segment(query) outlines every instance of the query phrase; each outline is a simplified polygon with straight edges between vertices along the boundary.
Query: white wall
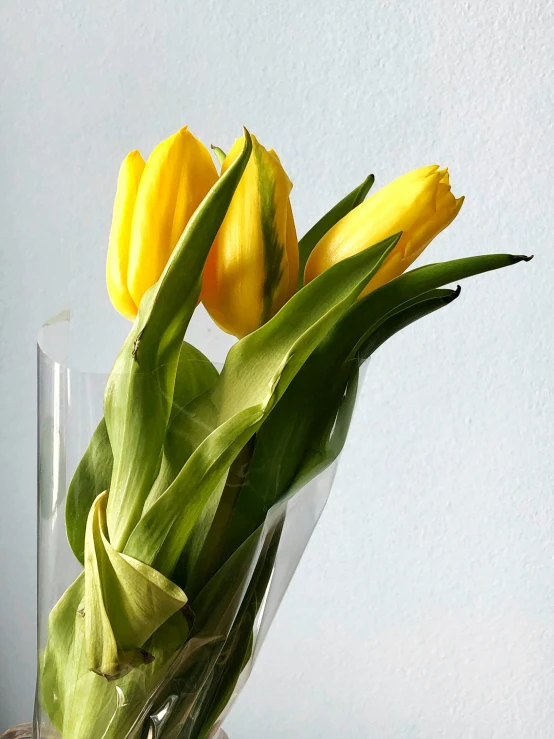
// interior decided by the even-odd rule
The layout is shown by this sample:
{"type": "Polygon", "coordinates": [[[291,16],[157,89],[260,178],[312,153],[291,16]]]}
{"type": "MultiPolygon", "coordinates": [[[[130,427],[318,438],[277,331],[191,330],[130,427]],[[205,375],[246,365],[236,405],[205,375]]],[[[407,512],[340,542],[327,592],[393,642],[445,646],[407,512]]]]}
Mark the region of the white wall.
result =
{"type": "Polygon", "coordinates": [[[117,167],[129,148],[144,152],[185,122],[205,141],[228,147],[243,123],[278,151],[295,183],[293,203],[300,232],[371,170],[381,185],[410,168],[433,162],[450,165],[455,193],[468,196],[460,218],[428,251],[432,260],[488,251],[536,253],[536,261],[469,282],[457,303],[391,341],[373,362],[332,499],[281,610],[248,688],[228,721],[230,739],[462,739],[550,739],[554,733],[554,649],[553,346],[553,83],[554,7],[549,0],[334,0],[121,1],[4,0],[0,12],[0,147],[1,311],[0,728],[30,718],[34,686],[35,468],[35,334],[43,319],[70,305],[97,312],[98,321],[113,320],[103,281],[104,259],[117,167]]]}

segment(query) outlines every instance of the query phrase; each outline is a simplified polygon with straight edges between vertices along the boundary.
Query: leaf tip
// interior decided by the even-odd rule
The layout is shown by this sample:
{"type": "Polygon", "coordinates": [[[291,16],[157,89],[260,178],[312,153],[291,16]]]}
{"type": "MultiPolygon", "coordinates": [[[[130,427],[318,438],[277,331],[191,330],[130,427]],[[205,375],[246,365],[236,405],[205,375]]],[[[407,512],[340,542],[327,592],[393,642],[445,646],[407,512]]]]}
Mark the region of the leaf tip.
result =
{"type": "Polygon", "coordinates": [[[243,152],[247,157],[249,159],[252,149],[253,145],[252,136],[248,130],[244,125],[243,127],[243,133],[245,141],[244,142],[243,152]]]}
{"type": "Polygon", "coordinates": [[[401,231],[397,233],[392,235],[390,238],[391,244],[392,242],[395,246],[396,245],[402,236],[403,232],[401,231]]]}
{"type": "Polygon", "coordinates": [[[369,174],[365,180],[362,183],[357,190],[357,193],[353,203],[352,208],[354,208],[361,204],[365,199],[372,187],[375,181],[375,177],[374,174],[369,174]]]}
{"type": "Polygon", "coordinates": [[[461,293],[461,285],[457,285],[456,289],[451,291],[451,294],[443,298],[444,304],[448,304],[452,302],[458,298],[461,293]]]}

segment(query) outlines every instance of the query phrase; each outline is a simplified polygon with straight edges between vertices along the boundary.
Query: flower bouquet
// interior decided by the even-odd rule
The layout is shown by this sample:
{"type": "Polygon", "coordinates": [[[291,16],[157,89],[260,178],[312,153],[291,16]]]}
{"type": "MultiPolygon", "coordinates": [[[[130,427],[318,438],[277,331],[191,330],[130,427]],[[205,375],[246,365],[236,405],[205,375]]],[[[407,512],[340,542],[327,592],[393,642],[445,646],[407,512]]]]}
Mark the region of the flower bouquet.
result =
{"type": "Polygon", "coordinates": [[[61,450],[72,441],[63,421],[73,406],[79,379],[42,352],[39,397],[50,431],[40,434],[41,506],[54,486],[65,507],[65,531],[74,561],[70,584],[51,607],[41,644],[35,722],[35,736],[71,739],[205,739],[216,736],[226,711],[248,676],[262,640],[328,496],[337,458],[345,442],[364,363],[380,345],[401,329],[451,303],[461,292],[444,286],[470,276],[514,264],[528,257],[494,254],[428,265],[405,272],[432,239],[453,221],[464,202],[451,193],[448,171],[432,165],[409,173],[367,198],[373,175],[344,198],[298,241],[289,198],[292,185],[277,156],[246,131],[227,154],[216,148],[219,172],[209,151],[185,128],[157,146],[146,163],[137,151],[126,157],[120,170],[107,258],[107,287],[114,306],[134,323],[106,381],[102,381],[103,411],[67,487],[58,471],[71,467],[61,450]],[[200,300],[220,328],[238,338],[220,368],[185,340],[187,327],[200,300]]]}

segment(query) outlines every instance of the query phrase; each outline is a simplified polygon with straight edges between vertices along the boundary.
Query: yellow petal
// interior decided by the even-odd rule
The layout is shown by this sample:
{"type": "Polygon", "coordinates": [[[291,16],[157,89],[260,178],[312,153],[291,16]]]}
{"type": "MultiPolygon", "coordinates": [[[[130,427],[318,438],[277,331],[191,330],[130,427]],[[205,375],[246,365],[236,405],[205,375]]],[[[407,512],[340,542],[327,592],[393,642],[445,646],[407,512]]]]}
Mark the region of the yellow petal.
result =
{"type": "Polygon", "coordinates": [[[109,296],[114,306],[122,315],[132,320],[137,316],[137,306],[130,294],[127,285],[127,278],[132,220],[140,180],[146,163],[138,151],[133,151],[126,157],[121,166],[119,174],[108,249],[106,269],[106,279],[109,296]]]}
{"type": "Polygon", "coordinates": [[[420,223],[409,235],[409,240],[404,254],[397,253],[390,256],[369,283],[363,294],[366,294],[404,273],[439,233],[452,223],[462,207],[464,196],[456,199],[452,195],[452,202],[446,207],[437,210],[433,217],[420,223]]]}
{"type": "Polygon", "coordinates": [[[128,278],[129,290],[137,306],[148,288],[155,284],[161,275],[177,242],[190,218],[207,193],[217,180],[217,172],[209,151],[187,129],[183,128],[159,144],[154,150],[147,161],[139,187],[132,224],[128,278]]]}
{"type": "Polygon", "coordinates": [[[461,208],[463,198],[456,199],[451,192],[448,169],[432,165],[410,172],[394,181],[373,195],[343,218],[317,245],[307,263],[305,275],[306,283],[336,262],[362,250],[398,232],[402,232],[402,236],[396,246],[361,295],[364,295],[403,273],[423,251],[434,237],[451,223],[461,208]]]}
{"type": "Polygon", "coordinates": [[[436,236],[448,226],[449,226],[458,214],[464,201],[464,196],[457,199],[452,196],[451,200],[448,204],[448,207],[438,208],[434,217],[418,225],[418,227],[411,235],[411,242],[410,247],[407,251],[407,256],[404,270],[419,256],[436,236]]]}
{"type": "MultiPolygon", "coordinates": [[[[305,283],[310,281],[337,262],[359,252],[380,241],[401,231],[406,234],[422,216],[429,217],[434,213],[436,193],[440,178],[435,164],[407,174],[386,186],[355,208],[336,224],[319,242],[308,259],[305,272],[305,283]]],[[[408,240],[404,235],[394,251],[403,253],[408,240]]]]}
{"type": "MultiPolygon", "coordinates": [[[[289,281],[297,279],[298,265],[298,246],[289,199],[291,183],[275,154],[267,150],[253,137],[253,152],[210,253],[204,271],[202,298],[206,308],[216,323],[224,330],[240,338],[255,330],[276,313],[290,295],[289,281]]],[[[241,138],[232,147],[222,167],[223,174],[243,148],[241,138]]]]}

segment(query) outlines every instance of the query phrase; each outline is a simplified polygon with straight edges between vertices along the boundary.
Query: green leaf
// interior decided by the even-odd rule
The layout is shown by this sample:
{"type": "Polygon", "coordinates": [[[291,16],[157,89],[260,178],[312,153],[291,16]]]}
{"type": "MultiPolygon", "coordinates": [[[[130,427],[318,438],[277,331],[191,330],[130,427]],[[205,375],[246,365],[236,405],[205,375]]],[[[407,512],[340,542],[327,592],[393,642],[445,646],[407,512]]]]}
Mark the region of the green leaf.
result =
{"type": "Polygon", "coordinates": [[[243,151],[212,188],[188,223],[159,280],[143,297],[135,323],[117,358],[108,382],[105,395],[105,417],[114,457],[114,465],[108,504],[108,526],[112,543],[120,551],[140,517],[144,503],[160,466],[163,441],[171,409],[178,358],[184,334],[196,305],[200,291],[203,266],[249,158],[252,148],[251,138],[246,131],[243,151]]]}
{"type": "MultiPolygon", "coordinates": [[[[86,523],[91,506],[98,495],[110,487],[113,464],[113,456],[104,418],[102,419],[92,437],[88,447],[75,472],[68,490],[65,513],[67,534],[70,545],[79,562],[84,563],[84,546],[86,523]]],[[[214,384],[218,376],[218,372],[208,359],[197,349],[185,341],[180,349],[169,429],[172,429],[172,419],[197,397],[214,384]]]]}
{"type": "Polygon", "coordinates": [[[213,390],[214,403],[219,410],[218,428],[200,444],[170,487],[143,516],[131,535],[124,551],[170,576],[186,544],[191,531],[203,508],[208,503],[222,476],[247,441],[256,431],[307,358],[330,329],[347,311],[398,241],[399,234],[334,265],[295,295],[268,323],[233,346],[229,352],[224,368],[213,390]]]}
{"type": "Polygon", "coordinates": [[[298,288],[300,289],[304,283],[304,272],[307,261],[311,253],[317,244],[332,227],[353,209],[363,202],[374,182],[374,175],[370,175],[363,182],[337,204],[310,229],[299,241],[299,279],[298,288]]]}
{"type": "Polygon", "coordinates": [[[359,361],[363,363],[387,340],[395,334],[412,323],[432,313],[449,304],[459,297],[461,291],[459,287],[455,290],[433,290],[423,294],[416,300],[403,304],[398,311],[391,314],[366,337],[358,352],[359,361]]]}
{"type": "Polygon", "coordinates": [[[81,608],[85,594],[84,574],[81,574],[65,593],[50,614],[48,628],[48,643],[39,663],[39,695],[41,703],[52,723],[64,739],[89,739],[93,736],[101,736],[105,739],[120,739],[126,736],[150,701],[152,695],[168,671],[179,648],[183,646],[189,634],[189,624],[184,614],[180,611],[170,618],[143,647],[154,658],[150,663],[140,666],[124,677],[112,682],[90,671],[88,667],[85,632],[85,619],[81,608]]]}
{"type": "MultiPolygon", "coordinates": [[[[205,508],[193,530],[182,555],[181,572],[187,591],[192,599],[200,591],[228,557],[223,560],[221,554],[224,544],[224,535],[248,470],[255,440],[251,438],[247,444],[242,448],[230,467],[228,474],[221,479],[222,487],[213,495],[209,505],[205,508]]],[[[252,527],[248,532],[249,536],[256,527],[252,527]]],[[[242,544],[246,536],[238,544],[242,544]]]]}
{"type": "Polygon", "coordinates": [[[357,354],[364,360],[388,338],[409,324],[447,304],[458,295],[457,291],[432,289],[442,284],[515,263],[522,259],[505,255],[491,255],[433,265],[409,272],[358,301],[322,342],[306,362],[258,433],[247,481],[242,487],[229,523],[220,530],[222,558],[227,557],[264,518],[270,507],[284,495],[293,493],[337,457],[344,443],[355,396],[355,379],[352,375],[358,364],[357,354]],[[345,394],[348,379],[348,401],[345,394]],[[337,414],[342,410],[341,423],[337,414]]]}
{"type": "Polygon", "coordinates": [[[342,373],[338,373],[339,379],[328,394],[327,404],[329,409],[326,420],[317,428],[288,493],[287,497],[293,495],[337,459],[345,444],[354,409],[358,387],[359,366],[378,348],[389,338],[402,329],[414,322],[449,304],[459,295],[460,290],[436,290],[425,294],[408,306],[393,314],[371,333],[365,341],[356,357],[349,356],[344,360],[342,373]],[[342,387],[341,377],[349,369],[346,387],[342,387]]]}
{"type": "MultiPolygon", "coordinates": [[[[314,288],[307,286],[284,307],[275,318],[255,333],[239,342],[230,352],[219,382],[214,388],[214,395],[220,408],[219,421],[237,412],[243,412],[249,403],[258,402],[258,411],[262,410],[258,426],[279,396],[279,379],[282,393],[307,356],[322,338],[336,309],[333,305],[334,272],[345,272],[344,267],[337,269],[337,265],[316,280],[314,288]],[[291,379],[283,381],[284,369],[289,369],[291,379]],[[246,372],[241,370],[241,364],[248,368],[246,372]],[[243,378],[248,381],[247,387],[242,384],[243,378]],[[308,345],[311,333],[313,343],[308,345]],[[234,397],[238,407],[232,405],[234,397]],[[291,358],[287,364],[287,353],[291,358]]],[[[220,471],[216,491],[212,490],[213,478],[206,478],[205,503],[200,509],[205,511],[207,500],[209,514],[198,522],[178,513],[183,495],[170,488],[174,501],[157,502],[161,510],[155,513],[161,523],[149,523],[149,532],[157,530],[157,541],[153,549],[156,567],[168,567],[161,571],[172,572],[178,546],[185,549],[192,526],[196,529],[194,556],[188,559],[190,577],[186,581],[186,587],[194,592],[214,570],[220,558],[219,552],[234,501],[226,496],[235,496],[236,487],[228,486],[224,491],[226,495],[214,520],[215,511],[221,491],[221,482],[224,472],[243,446],[242,438],[236,441],[224,439],[223,447],[228,456],[221,458],[211,472],[220,471]],[[164,534],[162,519],[166,522],[175,520],[181,532],[181,544],[174,544],[168,555],[162,550],[164,534]],[[210,532],[212,543],[202,544],[210,532]],[[170,513],[167,506],[168,502],[175,507],[170,513]],[[196,568],[200,551],[202,560],[196,568]],[[165,555],[169,560],[169,565],[162,560],[165,555]]],[[[397,241],[395,237],[368,250],[370,261],[369,270],[372,275],[397,241]]],[[[148,540],[146,519],[152,509],[150,508],[139,524],[135,549],[125,551],[138,552],[141,545],[141,559],[147,556],[141,542],[148,540]]],[[[360,282],[358,276],[358,285],[346,300],[338,304],[342,315],[346,311],[366,283],[367,277],[360,282]]],[[[201,495],[203,489],[199,481],[184,483],[182,479],[174,483],[201,495]]],[[[212,436],[216,437],[222,433],[218,428],[212,436]]],[[[206,459],[205,467],[208,471],[211,464],[206,459]]],[[[342,263],[347,266],[352,263],[348,260],[342,263]]],[[[253,425],[249,436],[257,429],[253,425]]],[[[199,509],[192,515],[199,516],[199,509]]]]}
{"type": "MultiPolygon", "coordinates": [[[[262,523],[270,508],[284,496],[293,493],[322,471],[337,458],[345,442],[354,406],[357,388],[358,359],[352,357],[353,351],[366,331],[366,324],[349,320],[348,313],[307,360],[257,434],[255,448],[249,467],[247,480],[241,488],[232,511],[214,536],[219,543],[219,564],[235,550],[246,537],[262,523]]],[[[458,294],[450,290],[427,294],[403,310],[400,317],[388,322],[379,333],[380,344],[402,327],[444,305],[458,294]]],[[[366,351],[371,352],[378,344],[372,348],[368,342],[366,351]]]]}
{"type": "MultiPolygon", "coordinates": [[[[345,356],[341,366],[329,365],[336,368],[334,373],[321,373],[319,377],[312,376],[312,380],[321,388],[323,376],[323,384],[328,390],[320,394],[320,406],[324,409],[315,416],[313,408],[302,406],[301,411],[302,415],[310,414],[315,421],[310,431],[305,437],[306,446],[301,461],[290,484],[286,498],[292,496],[337,459],[345,444],[357,397],[359,366],[380,346],[395,333],[417,320],[452,302],[459,294],[459,290],[437,290],[426,294],[385,321],[366,340],[357,357],[345,356]]],[[[337,360],[334,349],[325,344],[313,356],[313,365],[326,366],[325,354],[337,360]]],[[[293,420],[289,428],[282,429],[282,434],[295,433],[299,419],[292,414],[293,420]]],[[[290,400],[286,418],[290,418],[294,399],[300,404],[300,394],[290,400]]],[[[352,347],[357,343],[353,336],[352,347]]],[[[270,484],[269,476],[265,485],[270,484]]],[[[307,381],[304,390],[308,387],[307,381]]]]}
{"type": "Polygon", "coordinates": [[[212,707],[212,700],[221,696],[219,680],[228,676],[224,663],[235,658],[236,653],[231,646],[244,634],[246,623],[240,630],[240,637],[235,627],[243,620],[245,612],[251,613],[252,599],[259,591],[260,583],[265,591],[273,563],[282,521],[277,521],[271,526],[258,528],[213,577],[191,604],[195,617],[189,643],[179,658],[176,668],[174,684],[185,686],[181,694],[175,689],[165,703],[156,705],[157,711],[167,717],[161,736],[178,736],[182,739],[196,738],[205,713],[212,707]],[[266,582],[259,583],[265,572],[266,582]],[[193,713],[195,719],[187,720],[193,713]]]}
{"type": "Polygon", "coordinates": [[[146,512],[174,480],[192,453],[199,445],[216,427],[218,414],[209,392],[216,382],[219,376],[218,372],[208,359],[198,350],[194,349],[194,354],[187,351],[186,359],[179,364],[173,404],[169,423],[164,440],[163,455],[160,470],[145,503],[144,510],[146,512]]]}
{"type": "MultiPolygon", "coordinates": [[[[226,643],[195,705],[194,719],[185,725],[183,739],[206,739],[231,697],[238,680],[251,655],[253,626],[267,589],[279,541],[280,527],[273,538],[273,545],[265,558],[261,558],[226,643]]],[[[333,409],[322,426],[320,436],[312,439],[285,497],[289,498],[336,459],[344,445],[354,407],[357,390],[358,364],[352,363],[346,391],[340,400],[338,410],[333,409]]],[[[286,462],[288,454],[279,452],[264,433],[273,423],[273,430],[278,431],[281,420],[291,420],[290,424],[274,435],[271,441],[277,442],[292,432],[294,441],[288,446],[291,451],[299,440],[294,432],[307,407],[302,406],[299,415],[293,412],[296,403],[301,400],[300,387],[293,387],[306,367],[305,365],[258,434],[257,447],[258,453],[264,446],[269,454],[271,448],[280,463],[286,462]],[[288,394],[296,388],[296,393],[288,394]]],[[[384,323],[377,332],[372,347],[368,343],[366,350],[368,354],[387,338],[410,323],[446,305],[459,295],[459,291],[437,290],[426,295],[424,299],[402,310],[384,323]]],[[[274,480],[282,477],[283,469],[270,464],[274,459],[269,455],[257,460],[262,470],[265,463],[270,465],[267,475],[257,492],[264,494],[263,483],[275,486],[274,480]]],[[[281,496],[274,493],[260,507],[258,518],[264,519],[270,506],[281,496]]],[[[320,403],[329,404],[328,395],[321,393],[320,403]]],[[[302,391],[308,390],[309,384],[302,384],[302,391]]],[[[251,491],[247,483],[243,489],[251,491]]]]}
{"type": "Polygon", "coordinates": [[[171,576],[196,522],[203,512],[205,506],[210,504],[210,498],[219,487],[221,479],[235,457],[251,436],[263,418],[263,407],[257,406],[236,414],[207,437],[191,456],[175,480],[144,514],[132,533],[125,548],[125,553],[147,563],[167,576],[171,576]]]}
{"type": "Polygon", "coordinates": [[[104,677],[115,679],[126,674],[134,667],[147,663],[152,658],[142,648],[145,643],[169,618],[182,609],[187,602],[187,597],[181,589],[155,570],[141,562],[115,550],[109,542],[105,513],[107,493],[102,493],[94,503],[88,519],[85,546],[85,626],[88,666],[90,670],[104,677]]]}
{"type": "Polygon", "coordinates": [[[94,432],[88,447],[74,474],[68,490],[65,512],[66,530],[69,543],[73,552],[80,563],[84,564],[84,548],[86,525],[88,515],[94,501],[98,495],[109,488],[113,466],[113,457],[104,417],[99,424],[94,432]]]}
{"type": "MultiPolygon", "coordinates": [[[[217,427],[218,419],[218,411],[208,391],[197,398],[182,409],[169,425],[164,444],[164,452],[160,471],[146,501],[143,514],[145,514],[172,484],[193,452],[217,427]]],[[[226,480],[226,472],[224,472],[210,499],[204,507],[192,529],[187,545],[179,558],[179,562],[172,576],[175,581],[188,591],[187,573],[191,572],[203,546],[205,531],[210,526],[216,511],[218,501],[226,480]]]]}
{"type": "Polygon", "coordinates": [[[155,713],[164,717],[162,726],[156,726],[156,736],[179,737],[183,739],[188,736],[183,730],[183,724],[192,711],[196,711],[196,703],[217,661],[221,656],[223,649],[260,559],[264,557],[271,535],[271,531],[265,532],[260,527],[243,545],[190,604],[195,617],[189,640],[171,665],[172,684],[165,693],[160,695],[154,708],[155,713]]]}
{"type": "Polygon", "coordinates": [[[268,587],[273,572],[285,515],[281,515],[276,523],[268,532],[263,550],[261,551],[238,613],[219,656],[195,703],[194,719],[186,722],[181,739],[206,739],[231,698],[235,687],[252,654],[254,624],[268,587]]]}
{"type": "Polygon", "coordinates": [[[199,350],[187,342],[183,342],[180,350],[170,418],[170,424],[179,413],[194,400],[200,396],[207,390],[212,387],[219,377],[219,373],[210,360],[199,350]]]}
{"type": "MultiPolygon", "coordinates": [[[[407,273],[358,301],[310,358],[310,363],[318,363],[322,366],[338,362],[341,358],[356,371],[358,363],[362,363],[390,337],[415,321],[447,305],[459,296],[461,290],[439,290],[436,286],[523,261],[528,261],[528,257],[505,255],[488,255],[432,265],[407,273]]],[[[314,451],[305,458],[289,494],[293,493],[305,484],[337,457],[343,447],[353,408],[355,393],[351,393],[349,402],[339,408],[339,413],[328,440],[324,429],[320,437],[321,448],[314,451]],[[344,422],[339,419],[344,412],[344,422]]],[[[294,401],[289,412],[294,413],[293,406],[299,407],[294,401]]],[[[282,430],[285,437],[289,430],[282,430]]],[[[297,403],[302,402],[298,396],[297,403]]]]}
{"type": "Polygon", "coordinates": [[[471,257],[447,262],[427,265],[405,273],[365,296],[355,304],[343,321],[329,334],[328,341],[335,346],[335,350],[341,357],[350,345],[352,357],[359,349],[365,340],[389,314],[395,312],[404,304],[408,304],[428,292],[451,282],[457,281],[489,271],[507,267],[522,261],[528,261],[529,257],[502,254],[471,257]],[[357,337],[353,348],[352,343],[353,337],[357,337]],[[360,326],[365,327],[364,331],[360,333],[360,326]]]}
{"type": "Polygon", "coordinates": [[[214,430],[217,426],[218,410],[213,402],[211,393],[207,391],[193,400],[174,415],[168,427],[164,443],[162,463],[157,477],[145,503],[143,511],[145,514],[174,481],[177,476],[194,451],[214,430]]]}
{"type": "Polygon", "coordinates": [[[377,271],[398,242],[401,234],[397,234],[363,251],[335,264],[298,292],[289,300],[272,320],[234,345],[230,350],[218,383],[213,387],[222,422],[247,405],[261,404],[269,412],[308,357],[338,321],[347,313],[371,278],[377,271]]]}
{"type": "Polygon", "coordinates": [[[314,428],[313,437],[304,454],[302,460],[288,491],[286,497],[292,497],[313,479],[327,468],[337,459],[345,445],[355,406],[359,384],[359,374],[357,362],[350,366],[346,384],[343,388],[340,382],[335,384],[327,402],[327,417],[322,416],[320,424],[314,428]]]}

